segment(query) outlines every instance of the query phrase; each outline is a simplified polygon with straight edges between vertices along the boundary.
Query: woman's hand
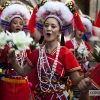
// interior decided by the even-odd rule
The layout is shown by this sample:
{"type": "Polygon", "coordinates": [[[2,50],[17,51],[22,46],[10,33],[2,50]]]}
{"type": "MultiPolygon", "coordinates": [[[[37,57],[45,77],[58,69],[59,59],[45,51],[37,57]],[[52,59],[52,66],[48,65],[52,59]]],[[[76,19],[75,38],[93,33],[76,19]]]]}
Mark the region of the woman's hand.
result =
{"type": "Polygon", "coordinates": [[[89,74],[96,68],[92,67],[88,69],[88,70],[84,75],[85,78],[89,76],[89,74]]]}
{"type": "Polygon", "coordinates": [[[74,52],[76,50],[74,49],[68,49],[72,52],[74,52]]]}
{"type": "Polygon", "coordinates": [[[14,63],[16,60],[15,51],[10,50],[7,55],[8,59],[10,63],[14,63]]]}
{"type": "Polygon", "coordinates": [[[83,93],[88,93],[89,91],[92,87],[92,81],[90,79],[86,78],[85,78],[81,80],[78,85],[79,90],[83,93]]]}

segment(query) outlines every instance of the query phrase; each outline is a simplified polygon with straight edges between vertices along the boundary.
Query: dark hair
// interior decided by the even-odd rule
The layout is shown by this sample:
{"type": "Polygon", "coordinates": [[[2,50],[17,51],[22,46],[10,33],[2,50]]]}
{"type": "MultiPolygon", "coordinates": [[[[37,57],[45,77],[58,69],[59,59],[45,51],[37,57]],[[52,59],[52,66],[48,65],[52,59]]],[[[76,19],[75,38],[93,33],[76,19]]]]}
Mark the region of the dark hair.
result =
{"type": "Polygon", "coordinates": [[[65,46],[64,34],[61,34],[61,39],[60,44],[61,46],[65,46]]]}

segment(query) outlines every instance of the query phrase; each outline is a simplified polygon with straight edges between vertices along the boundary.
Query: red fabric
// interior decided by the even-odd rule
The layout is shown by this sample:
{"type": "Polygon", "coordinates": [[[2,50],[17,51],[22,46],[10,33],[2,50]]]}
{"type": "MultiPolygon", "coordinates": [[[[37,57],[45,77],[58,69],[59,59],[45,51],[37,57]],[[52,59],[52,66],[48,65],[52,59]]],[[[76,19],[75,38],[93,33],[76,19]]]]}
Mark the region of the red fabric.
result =
{"type": "MultiPolygon", "coordinates": [[[[78,63],[76,59],[70,50],[65,47],[61,47],[60,52],[58,59],[57,65],[56,72],[60,78],[63,78],[64,76],[67,71],[71,72],[72,71],[79,70],[80,68],[78,63]],[[62,69],[64,68],[65,70],[62,69]]],[[[32,64],[36,69],[36,66],[38,59],[39,53],[38,49],[36,50],[35,50],[29,55],[28,55],[27,60],[31,66],[32,64]]],[[[29,77],[30,78],[32,79],[28,79],[32,81],[33,85],[36,85],[31,88],[36,91],[39,89],[40,90],[39,86],[39,82],[37,78],[39,77],[36,76],[36,72],[38,71],[34,71],[37,69],[34,70],[32,71],[29,77]]],[[[51,54],[46,53],[46,55],[47,55],[50,66],[51,68],[52,66],[53,65],[56,54],[56,50],[57,49],[53,50],[51,54]]],[[[50,99],[52,96],[52,94],[48,94],[50,95],[44,95],[46,96],[40,95],[42,96],[38,95],[38,98],[42,98],[39,100],[50,100],[50,99]]],[[[56,98],[56,94],[54,92],[54,96],[52,100],[58,100],[58,98],[56,98]]],[[[62,100],[66,100],[64,96],[61,97],[62,100]]],[[[45,62],[44,64],[45,68],[47,65],[45,62]]],[[[36,96],[35,94],[35,99],[37,100],[39,99],[36,99],[37,94],[36,96]]]]}
{"type": "Polygon", "coordinates": [[[100,62],[91,73],[89,76],[90,79],[92,79],[92,83],[94,84],[92,84],[95,88],[100,90],[100,79],[99,81],[100,75],[100,62]]]}
{"type": "Polygon", "coordinates": [[[2,13],[2,10],[0,10],[0,17],[2,13]]]}
{"type": "Polygon", "coordinates": [[[75,25],[74,28],[80,30],[82,32],[86,31],[85,30],[85,29],[83,24],[77,11],[75,11],[74,14],[74,21],[75,25]]]}
{"type": "Polygon", "coordinates": [[[33,92],[35,88],[35,87],[38,82],[37,74],[36,67],[35,67],[32,72],[28,75],[28,81],[32,83],[32,87],[30,87],[33,92]]]}
{"type": "Polygon", "coordinates": [[[10,50],[8,46],[6,44],[4,48],[1,52],[0,55],[0,62],[6,62],[7,60],[7,52],[10,50]]]}
{"type": "MultiPolygon", "coordinates": [[[[66,40],[65,46],[69,49],[74,49],[74,45],[73,44],[71,41],[72,40],[68,40],[67,42],[66,40]]],[[[88,42],[84,42],[89,52],[90,51],[92,50],[88,42]]]]}
{"type": "Polygon", "coordinates": [[[95,26],[100,28],[100,11],[99,11],[95,22],[94,25],[95,26]]]}
{"type": "Polygon", "coordinates": [[[38,4],[33,10],[33,13],[29,21],[28,28],[30,30],[31,34],[34,34],[34,29],[36,26],[36,16],[37,10],[38,6],[37,8],[38,4]]]}
{"type": "Polygon", "coordinates": [[[0,79],[0,100],[2,100],[2,81],[0,79]]]}
{"type": "Polygon", "coordinates": [[[97,36],[97,34],[93,28],[92,33],[92,35],[95,36],[97,36]]]}
{"type": "MultiPolygon", "coordinates": [[[[62,63],[65,67],[67,71],[69,71],[76,67],[80,66],[79,65],[76,59],[70,50],[65,47],[61,47],[60,51],[60,55],[59,55],[58,59],[60,59],[62,63]],[[72,60],[73,63],[71,63],[72,60]]],[[[39,53],[38,49],[36,50],[35,50],[27,57],[28,59],[28,61],[31,65],[36,66],[38,58],[39,53]]],[[[52,55],[54,56],[55,59],[56,54],[52,55]]],[[[52,56],[50,55],[46,54],[49,56],[52,56]]]]}
{"type": "MultiPolygon", "coordinates": [[[[100,11],[99,11],[96,19],[94,23],[94,27],[95,26],[100,28],[100,11]]],[[[93,28],[92,33],[92,35],[97,37],[97,34],[93,28]]]]}
{"type": "MultiPolygon", "coordinates": [[[[0,79],[0,100],[29,100],[29,87],[27,82],[24,84],[17,84],[4,82],[4,80],[1,81],[0,79]],[[17,92],[15,93],[11,91],[15,89],[17,89],[17,92]],[[16,88],[14,88],[15,85],[16,88]]],[[[6,45],[4,49],[5,50],[2,50],[0,58],[0,62],[7,62],[8,65],[11,65],[8,63],[7,56],[7,52],[11,49],[6,45]]],[[[8,69],[7,70],[6,68],[5,74],[8,74],[6,73],[7,71],[8,73],[9,75],[10,73],[12,74],[13,71],[16,71],[14,70],[13,69],[11,73],[11,71],[10,68],[9,68],[9,73],[8,71],[8,69]]],[[[18,75],[15,74],[13,75],[10,76],[10,75],[8,76],[10,77],[15,77],[20,75],[16,74],[18,75]]],[[[5,67],[8,68],[9,66],[5,67]]],[[[21,77],[22,78],[22,76],[19,77],[21,77]]],[[[12,78],[8,78],[10,79],[12,78]]],[[[24,76],[23,78],[24,79],[24,76]]]]}
{"type": "Polygon", "coordinates": [[[0,95],[1,97],[0,97],[0,100],[29,100],[29,87],[28,87],[28,83],[26,82],[25,84],[15,85],[16,90],[17,89],[17,93],[12,92],[12,90],[14,89],[14,85],[10,83],[6,83],[6,82],[2,81],[0,85],[3,87],[0,87],[0,91],[2,91],[2,93],[0,95]],[[2,95],[2,96],[1,95],[2,95]]]}

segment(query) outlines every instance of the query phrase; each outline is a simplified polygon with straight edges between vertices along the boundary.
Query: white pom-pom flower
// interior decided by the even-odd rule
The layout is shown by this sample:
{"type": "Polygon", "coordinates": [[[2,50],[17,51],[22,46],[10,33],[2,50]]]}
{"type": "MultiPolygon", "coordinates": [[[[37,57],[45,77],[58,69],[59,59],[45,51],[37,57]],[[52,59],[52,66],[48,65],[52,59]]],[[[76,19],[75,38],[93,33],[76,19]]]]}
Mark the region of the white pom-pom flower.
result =
{"type": "MultiPolygon", "coordinates": [[[[8,44],[13,51],[15,49],[15,52],[22,51],[29,49],[29,44],[31,44],[33,40],[33,39],[30,37],[30,33],[27,33],[26,35],[24,31],[21,31],[17,33],[9,33],[9,32],[7,32],[8,33],[8,40],[9,42],[12,42],[12,45],[9,45],[9,43],[8,44]]],[[[11,44],[11,43],[10,44],[11,44]]]]}
{"type": "Polygon", "coordinates": [[[83,55],[83,57],[87,57],[89,52],[88,51],[83,45],[80,45],[77,50],[78,55],[83,55]]]}
{"type": "Polygon", "coordinates": [[[5,32],[3,31],[4,32],[0,32],[0,48],[1,50],[5,48],[4,47],[6,44],[7,40],[7,36],[5,32]]]}

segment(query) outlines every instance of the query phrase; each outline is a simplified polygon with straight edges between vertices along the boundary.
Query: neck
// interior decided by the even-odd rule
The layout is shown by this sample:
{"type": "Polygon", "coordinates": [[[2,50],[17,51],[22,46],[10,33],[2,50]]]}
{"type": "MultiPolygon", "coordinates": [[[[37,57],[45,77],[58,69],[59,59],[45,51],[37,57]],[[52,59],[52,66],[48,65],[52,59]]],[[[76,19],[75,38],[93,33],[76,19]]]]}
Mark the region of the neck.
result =
{"type": "Polygon", "coordinates": [[[55,41],[51,42],[47,42],[46,46],[46,50],[47,49],[50,54],[54,48],[57,47],[58,41],[53,42],[55,41]]]}
{"type": "Polygon", "coordinates": [[[79,45],[82,41],[83,40],[75,37],[75,38],[76,41],[79,45]]]}

